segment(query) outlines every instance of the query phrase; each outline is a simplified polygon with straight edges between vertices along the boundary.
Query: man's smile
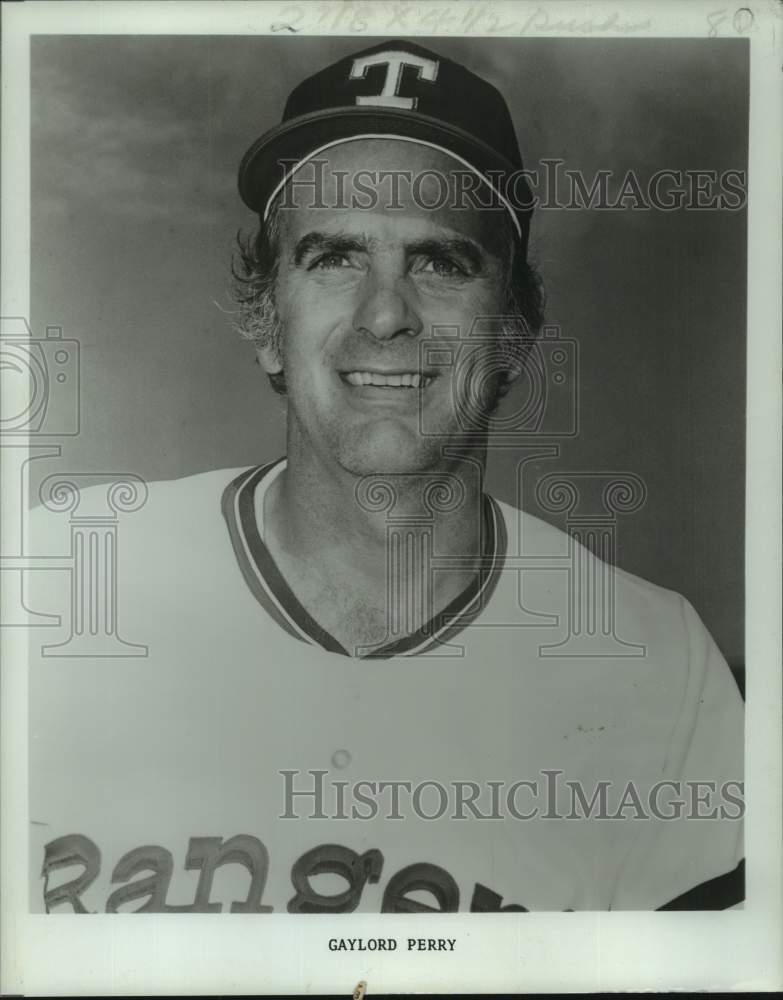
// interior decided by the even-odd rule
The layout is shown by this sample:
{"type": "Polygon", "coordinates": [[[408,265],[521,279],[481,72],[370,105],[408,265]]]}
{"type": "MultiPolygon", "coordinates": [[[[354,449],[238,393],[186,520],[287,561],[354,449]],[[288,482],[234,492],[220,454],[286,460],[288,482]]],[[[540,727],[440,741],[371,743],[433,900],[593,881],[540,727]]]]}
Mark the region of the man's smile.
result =
{"type": "Polygon", "coordinates": [[[370,386],[385,389],[415,389],[426,388],[432,381],[435,375],[409,370],[383,371],[368,369],[356,369],[339,373],[341,378],[350,385],[356,387],[370,386]]]}

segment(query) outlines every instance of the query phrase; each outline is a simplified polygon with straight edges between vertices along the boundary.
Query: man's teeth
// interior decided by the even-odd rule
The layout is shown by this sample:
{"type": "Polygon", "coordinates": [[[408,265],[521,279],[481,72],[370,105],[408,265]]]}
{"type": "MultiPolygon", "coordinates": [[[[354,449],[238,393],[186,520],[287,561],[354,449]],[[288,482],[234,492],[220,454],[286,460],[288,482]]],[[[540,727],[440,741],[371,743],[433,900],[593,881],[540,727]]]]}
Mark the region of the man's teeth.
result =
{"type": "Polygon", "coordinates": [[[357,386],[367,385],[380,386],[418,388],[429,383],[430,378],[419,373],[387,374],[382,374],[374,372],[358,371],[345,373],[346,380],[350,383],[357,386]]]}

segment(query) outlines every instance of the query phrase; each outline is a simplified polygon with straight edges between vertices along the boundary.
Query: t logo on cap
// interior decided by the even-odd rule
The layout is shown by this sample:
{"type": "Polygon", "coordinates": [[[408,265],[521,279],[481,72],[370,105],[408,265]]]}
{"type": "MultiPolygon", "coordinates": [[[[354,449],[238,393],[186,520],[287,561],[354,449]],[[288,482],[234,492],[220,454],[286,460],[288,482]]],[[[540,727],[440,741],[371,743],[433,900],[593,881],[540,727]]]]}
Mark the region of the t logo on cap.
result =
{"type": "Polygon", "coordinates": [[[438,61],[432,60],[404,51],[386,51],[367,55],[354,59],[350,72],[350,79],[365,78],[369,67],[377,65],[386,65],[386,75],[384,85],[380,95],[356,96],[356,104],[413,110],[417,105],[417,98],[409,98],[398,96],[398,92],[402,79],[403,67],[407,65],[418,69],[418,78],[430,82],[436,80],[439,65],[438,61]]]}
{"type": "Polygon", "coordinates": [[[260,136],[246,152],[239,169],[239,189],[244,202],[266,220],[271,206],[300,164],[337,144],[355,139],[380,138],[418,142],[449,155],[460,167],[474,172],[493,193],[492,206],[502,205],[508,212],[524,255],[526,251],[534,200],[524,175],[522,159],[508,106],[496,87],[454,60],[403,39],[389,39],[370,48],[349,54],[298,83],[287,99],[280,124],[260,136]]]}

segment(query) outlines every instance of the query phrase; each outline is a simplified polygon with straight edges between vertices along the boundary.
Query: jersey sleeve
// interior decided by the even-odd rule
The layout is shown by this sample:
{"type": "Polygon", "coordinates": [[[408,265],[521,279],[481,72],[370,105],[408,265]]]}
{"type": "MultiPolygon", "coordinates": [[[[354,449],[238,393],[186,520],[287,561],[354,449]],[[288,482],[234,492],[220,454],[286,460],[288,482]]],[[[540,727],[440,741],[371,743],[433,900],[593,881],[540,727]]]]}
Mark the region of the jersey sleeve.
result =
{"type": "Polygon", "coordinates": [[[744,707],[737,684],[722,654],[690,603],[681,597],[682,620],[688,646],[687,680],[658,779],[649,791],[650,818],[633,843],[622,869],[611,909],[724,909],[738,905],[744,897],[744,874],[742,824],[744,812],[744,707]]]}

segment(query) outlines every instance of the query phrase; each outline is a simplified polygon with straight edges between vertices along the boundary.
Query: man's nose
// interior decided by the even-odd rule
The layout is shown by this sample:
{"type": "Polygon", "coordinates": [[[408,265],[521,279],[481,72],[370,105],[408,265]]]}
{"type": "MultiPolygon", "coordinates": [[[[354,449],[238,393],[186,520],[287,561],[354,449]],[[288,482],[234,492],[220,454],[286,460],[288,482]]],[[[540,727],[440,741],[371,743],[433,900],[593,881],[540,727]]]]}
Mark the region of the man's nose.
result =
{"type": "Polygon", "coordinates": [[[369,274],[362,284],[360,295],[353,317],[353,326],[357,331],[367,333],[379,340],[388,340],[400,334],[416,336],[422,332],[422,322],[411,300],[409,290],[404,287],[404,278],[369,274]]]}

